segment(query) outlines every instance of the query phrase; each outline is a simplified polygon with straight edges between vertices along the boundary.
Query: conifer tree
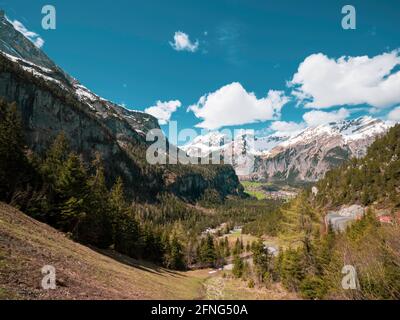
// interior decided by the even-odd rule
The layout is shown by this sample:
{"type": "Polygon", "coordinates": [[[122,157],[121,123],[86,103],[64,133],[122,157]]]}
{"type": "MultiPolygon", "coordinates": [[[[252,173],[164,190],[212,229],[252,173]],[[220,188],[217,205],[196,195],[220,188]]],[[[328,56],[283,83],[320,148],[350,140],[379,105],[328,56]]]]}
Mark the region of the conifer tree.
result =
{"type": "Polygon", "coordinates": [[[74,232],[76,227],[85,216],[88,208],[87,200],[88,196],[87,175],[82,162],[76,154],[71,153],[60,169],[59,175],[55,179],[55,188],[59,198],[60,203],[59,206],[59,217],[56,217],[57,225],[58,227],[67,232],[74,232]]]}
{"type": "Polygon", "coordinates": [[[199,256],[200,256],[200,260],[204,265],[209,266],[214,266],[216,259],[216,255],[213,238],[210,234],[207,234],[207,237],[201,241],[199,256]]]}
{"type": "Polygon", "coordinates": [[[69,143],[66,136],[64,132],[57,135],[46,154],[45,159],[41,167],[42,174],[45,176],[46,180],[52,183],[56,183],[57,177],[59,176],[62,169],[69,156],[70,152],[70,148],[69,143]]]}
{"type": "Polygon", "coordinates": [[[137,251],[139,236],[139,227],[134,216],[129,208],[125,198],[123,181],[119,176],[111,190],[109,200],[110,212],[113,228],[113,236],[114,246],[116,250],[134,257],[136,249],[137,251]]]}
{"type": "Polygon", "coordinates": [[[233,275],[237,278],[241,278],[243,274],[244,266],[243,260],[236,254],[234,257],[233,269],[232,270],[233,275]]]}
{"type": "Polygon", "coordinates": [[[105,181],[104,170],[101,161],[100,155],[96,155],[96,158],[93,164],[95,168],[95,174],[89,178],[89,182],[88,183],[89,187],[88,208],[85,216],[83,220],[79,225],[77,237],[80,241],[97,246],[100,248],[106,248],[112,244],[113,238],[112,225],[111,212],[108,200],[109,194],[105,181]]]}
{"type": "Polygon", "coordinates": [[[262,282],[264,274],[270,270],[270,259],[269,255],[268,250],[264,249],[264,245],[261,239],[258,240],[260,241],[255,242],[252,249],[254,267],[256,275],[258,278],[259,282],[262,282]]]}
{"type": "Polygon", "coordinates": [[[15,103],[9,104],[0,98],[0,200],[9,201],[14,191],[26,172],[27,162],[24,152],[25,147],[20,116],[15,103]]]}
{"type": "Polygon", "coordinates": [[[166,255],[165,261],[168,268],[176,270],[183,270],[185,267],[183,248],[183,247],[178,238],[175,234],[173,234],[170,241],[169,245],[169,249],[166,255]]]}

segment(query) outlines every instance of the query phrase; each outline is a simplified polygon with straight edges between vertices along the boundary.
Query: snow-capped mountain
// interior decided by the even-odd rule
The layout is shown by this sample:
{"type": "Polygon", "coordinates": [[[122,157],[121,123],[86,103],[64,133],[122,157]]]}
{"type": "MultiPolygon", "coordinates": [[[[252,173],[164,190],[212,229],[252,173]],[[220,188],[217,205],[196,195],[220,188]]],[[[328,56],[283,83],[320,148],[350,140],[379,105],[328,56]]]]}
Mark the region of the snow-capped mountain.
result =
{"type": "Polygon", "coordinates": [[[61,90],[70,94],[79,100],[79,102],[87,106],[88,110],[95,114],[99,119],[103,119],[114,118],[126,122],[138,134],[144,137],[144,133],[153,128],[158,126],[158,121],[152,116],[139,111],[132,111],[112,102],[102,98],[92,92],[78,81],[66,73],[59,67],[41,50],[32,43],[18,31],[17,31],[6,17],[4,11],[0,10],[0,55],[11,63],[15,64],[33,76],[40,79],[53,84],[61,90]]]}
{"type": "Polygon", "coordinates": [[[253,132],[245,132],[237,134],[233,139],[231,135],[222,133],[217,131],[213,131],[206,134],[197,136],[189,143],[180,147],[183,150],[190,156],[195,157],[204,157],[210,154],[210,153],[219,152],[223,153],[229,150],[234,155],[244,154],[259,155],[263,155],[267,153],[276,146],[291,138],[289,136],[273,135],[258,137],[257,138],[253,132]]]}
{"type": "MultiPolygon", "coordinates": [[[[43,151],[59,131],[64,131],[71,139],[72,147],[77,150],[83,150],[88,156],[98,151],[114,168],[113,170],[127,174],[133,179],[136,173],[131,171],[126,161],[130,161],[124,153],[131,153],[134,145],[145,144],[145,135],[150,129],[159,128],[157,119],[150,115],[139,111],[132,111],[96,95],[60,68],[42,51],[15,29],[0,9],[0,96],[9,101],[15,101],[21,110],[26,127],[28,144],[37,151],[43,151]],[[118,156],[125,161],[114,161],[118,156]]],[[[224,155],[231,154],[234,158],[249,154],[253,159],[251,167],[245,166],[238,161],[233,161],[237,174],[244,178],[259,177],[272,180],[290,180],[313,181],[323,176],[327,170],[353,156],[361,157],[377,135],[384,133],[389,126],[386,122],[368,117],[363,117],[358,119],[329,124],[306,129],[294,136],[280,136],[276,134],[255,137],[253,133],[243,132],[233,138],[222,133],[212,132],[194,139],[190,144],[182,147],[189,155],[203,157],[211,153],[222,151],[224,155]]]]}
{"type": "MultiPolygon", "coordinates": [[[[206,189],[214,189],[222,196],[241,192],[242,188],[232,167],[226,166],[213,166],[201,171],[193,166],[183,170],[175,166],[150,166],[146,159],[148,147],[151,142],[146,141],[146,133],[152,129],[159,129],[158,120],[151,115],[138,111],[132,111],[96,95],[60,68],[42,51],[38,48],[13,26],[0,9],[0,98],[11,103],[15,103],[22,116],[22,124],[27,146],[37,154],[43,154],[61,131],[69,141],[70,149],[80,155],[89,168],[91,163],[100,154],[107,181],[111,183],[118,177],[123,178],[126,188],[127,194],[133,198],[148,200],[154,199],[159,192],[170,192],[186,199],[195,199],[203,194],[206,189]]],[[[173,147],[163,135],[166,151],[173,147]]]]}
{"type": "Polygon", "coordinates": [[[199,136],[190,143],[182,147],[190,156],[196,156],[197,149],[202,151],[198,153],[203,157],[213,152],[233,149],[233,155],[249,153],[254,157],[254,165],[251,173],[242,176],[237,169],[237,173],[242,179],[259,178],[268,180],[291,181],[314,181],[322,178],[327,171],[333,167],[339,165],[348,159],[365,155],[368,146],[380,135],[385,133],[391,125],[381,120],[367,116],[343,121],[307,128],[293,136],[283,136],[276,134],[260,137],[245,134],[237,136],[233,141],[225,140],[227,136],[217,132],[213,132],[204,136],[199,136]]]}
{"type": "Polygon", "coordinates": [[[181,149],[185,151],[189,156],[194,157],[204,157],[211,153],[218,151],[222,151],[226,149],[230,146],[232,142],[232,138],[226,134],[218,132],[210,132],[204,135],[199,135],[188,144],[181,147],[181,149]]]}
{"type": "Polygon", "coordinates": [[[373,118],[369,116],[366,116],[351,120],[344,120],[314,127],[307,128],[297,135],[285,141],[281,146],[285,147],[314,140],[316,137],[325,136],[340,136],[346,144],[351,142],[375,137],[376,135],[384,133],[389,128],[389,124],[381,120],[373,118]]]}
{"type": "Polygon", "coordinates": [[[351,120],[345,120],[335,123],[328,124],[306,129],[297,135],[285,141],[257,159],[254,172],[257,176],[270,180],[299,181],[316,181],[323,177],[327,171],[336,166],[353,157],[361,157],[365,155],[368,147],[378,136],[383,134],[389,129],[391,125],[381,120],[366,116],[351,120]]]}

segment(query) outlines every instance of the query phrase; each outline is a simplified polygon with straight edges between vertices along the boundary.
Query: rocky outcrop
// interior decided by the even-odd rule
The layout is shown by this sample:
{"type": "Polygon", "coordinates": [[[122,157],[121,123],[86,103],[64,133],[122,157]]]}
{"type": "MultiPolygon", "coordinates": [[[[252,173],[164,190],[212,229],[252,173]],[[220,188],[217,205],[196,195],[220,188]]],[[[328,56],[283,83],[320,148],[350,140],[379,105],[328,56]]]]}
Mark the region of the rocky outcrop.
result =
{"type": "Polygon", "coordinates": [[[331,211],[326,214],[325,219],[326,228],[331,227],[334,231],[339,232],[344,232],[351,223],[355,221],[359,220],[364,216],[365,212],[365,208],[358,205],[354,205],[350,206],[344,207],[337,211],[331,211]]]}
{"type": "Polygon", "coordinates": [[[327,139],[320,139],[308,144],[299,144],[287,148],[283,148],[275,156],[260,157],[258,161],[259,165],[256,171],[260,176],[268,180],[287,181],[291,182],[300,181],[315,181],[321,179],[328,170],[339,165],[350,158],[352,154],[348,147],[340,144],[337,138],[327,139]]]}
{"type": "Polygon", "coordinates": [[[108,179],[111,183],[117,175],[124,177],[125,182],[134,195],[140,190],[135,185],[139,181],[144,184],[141,194],[146,197],[157,192],[158,188],[162,187],[161,178],[154,176],[147,176],[143,174],[137,156],[127,153],[129,149],[138,151],[144,140],[143,136],[133,130],[123,119],[119,119],[112,115],[100,119],[89,110],[85,110],[85,106],[67,91],[56,91],[52,86],[33,77],[16,65],[12,65],[4,57],[0,57],[0,96],[10,102],[15,102],[21,112],[26,138],[29,148],[40,154],[45,152],[56,136],[62,132],[66,135],[73,150],[82,155],[88,164],[95,157],[95,153],[99,153],[103,159],[108,179]],[[159,184],[157,188],[153,187],[154,184],[159,184]]]}
{"type": "Polygon", "coordinates": [[[391,127],[381,120],[368,117],[362,117],[357,119],[328,124],[313,128],[308,128],[298,135],[286,141],[269,151],[266,155],[262,156],[257,159],[254,172],[259,176],[268,180],[295,182],[314,182],[324,177],[325,173],[331,169],[340,165],[351,158],[356,157],[361,157],[365,155],[368,147],[378,137],[384,134],[391,127]]]}
{"type": "Polygon", "coordinates": [[[222,195],[237,191],[239,183],[232,167],[217,166],[206,169],[187,168],[183,171],[180,166],[152,166],[146,162],[146,133],[152,129],[159,129],[158,120],[152,116],[143,112],[130,110],[97,96],[54,64],[49,58],[21,34],[15,30],[5,18],[0,16],[0,97],[10,102],[15,102],[21,112],[28,147],[38,153],[45,152],[54,139],[60,132],[64,132],[70,142],[72,149],[81,155],[88,164],[94,159],[96,152],[100,154],[105,166],[108,182],[113,183],[118,175],[123,177],[129,194],[134,198],[141,198],[145,200],[153,200],[158,193],[168,191],[173,192],[180,196],[195,198],[211,186],[222,195]]]}
{"type": "Polygon", "coordinates": [[[248,155],[254,159],[251,164],[251,168],[242,169],[237,163],[233,162],[236,172],[241,180],[253,179],[280,182],[313,182],[323,178],[326,172],[353,157],[360,157],[364,156],[369,145],[378,137],[383,134],[390,128],[390,124],[378,119],[367,117],[361,117],[356,119],[337,122],[304,129],[291,136],[285,136],[274,134],[264,137],[259,137],[249,134],[238,135],[232,142],[219,132],[212,132],[203,136],[198,137],[182,148],[189,154],[193,156],[197,154],[203,157],[211,153],[219,152],[223,155],[228,150],[233,157],[237,156],[248,155]]]}

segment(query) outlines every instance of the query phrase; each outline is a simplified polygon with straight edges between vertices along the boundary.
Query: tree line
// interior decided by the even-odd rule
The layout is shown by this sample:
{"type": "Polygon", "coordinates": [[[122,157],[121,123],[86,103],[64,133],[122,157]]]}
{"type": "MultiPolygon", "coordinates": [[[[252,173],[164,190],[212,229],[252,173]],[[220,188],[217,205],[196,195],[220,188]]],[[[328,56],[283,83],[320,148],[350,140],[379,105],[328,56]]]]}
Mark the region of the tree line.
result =
{"type": "MultiPolygon", "coordinates": [[[[327,173],[325,178],[316,183],[316,192],[312,192],[311,188],[306,189],[290,202],[281,206],[275,214],[279,218],[265,217],[250,224],[253,230],[263,234],[277,236],[284,245],[279,251],[278,255],[264,260],[269,277],[261,277],[260,273],[256,279],[259,285],[269,285],[268,279],[281,282],[288,290],[296,292],[302,297],[308,299],[400,299],[400,293],[400,167],[400,125],[396,125],[385,135],[377,139],[369,148],[365,157],[360,159],[352,159],[338,168],[327,173]],[[334,232],[331,226],[325,226],[324,217],[329,210],[356,203],[365,206],[366,212],[360,220],[353,223],[343,232],[334,232]],[[348,290],[342,286],[344,266],[352,266],[356,272],[356,289],[348,290]],[[391,220],[385,223],[379,221],[377,215],[378,209],[385,209],[391,220]],[[272,222],[273,228],[265,223],[272,222]]],[[[236,272],[247,268],[238,259],[235,268],[236,275],[246,279],[246,272],[236,272]]],[[[254,259],[255,266],[259,265],[257,254],[254,259]]],[[[249,286],[254,286],[254,280],[250,280],[249,286]]],[[[264,248],[264,255],[269,255],[264,248]]]]}
{"type": "MultiPolygon", "coordinates": [[[[81,155],[71,150],[67,136],[61,132],[43,154],[37,154],[28,149],[25,144],[20,115],[14,102],[10,104],[0,99],[0,201],[5,201],[17,207],[29,215],[64,232],[76,241],[102,249],[112,249],[135,258],[148,260],[172,269],[183,269],[193,266],[202,267],[222,265],[227,253],[225,242],[221,242],[211,235],[200,236],[205,229],[217,226],[226,221],[231,229],[236,221],[249,218],[239,216],[234,212],[219,209],[218,214],[206,214],[192,205],[189,205],[171,193],[161,192],[150,202],[135,200],[127,198],[123,180],[118,176],[109,188],[104,167],[100,154],[96,154],[90,163],[85,162],[81,155]]],[[[208,202],[208,197],[217,198],[223,201],[219,193],[214,190],[208,189],[201,198],[208,202]]]]}

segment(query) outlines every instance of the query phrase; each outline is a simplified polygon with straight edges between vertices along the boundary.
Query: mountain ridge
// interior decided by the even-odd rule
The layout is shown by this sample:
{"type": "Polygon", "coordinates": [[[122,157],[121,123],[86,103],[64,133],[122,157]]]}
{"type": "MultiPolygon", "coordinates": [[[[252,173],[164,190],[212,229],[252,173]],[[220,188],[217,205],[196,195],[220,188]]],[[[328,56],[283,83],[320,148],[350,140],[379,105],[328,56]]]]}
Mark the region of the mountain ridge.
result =
{"type": "Polygon", "coordinates": [[[351,157],[360,157],[365,155],[367,147],[379,136],[385,133],[393,124],[367,116],[363,116],[355,119],[344,120],[307,128],[292,135],[286,135],[272,134],[268,136],[254,137],[250,135],[239,135],[232,140],[226,135],[214,132],[195,138],[193,142],[181,147],[185,151],[192,156],[199,154],[203,157],[213,152],[224,152],[233,147],[236,154],[248,152],[255,160],[253,171],[250,175],[242,175],[241,179],[263,179],[270,180],[307,182],[319,180],[330,169],[340,164],[351,157]],[[249,140],[247,144],[247,151],[240,147],[240,140],[249,140]]]}
{"type": "MultiPolygon", "coordinates": [[[[21,114],[26,140],[29,148],[38,153],[44,153],[57,135],[63,132],[71,143],[72,150],[82,155],[86,163],[90,164],[99,153],[103,161],[110,186],[119,175],[123,178],[130,197],[134,198],[153,199],[156,194],[166,191],[187,197],[192,193],[200,196],[208,187],[218,189],[222,197],[239,189],[239,182],[233,170],[226,166],[189,167],[175,166],[151,166],[146,159],[146,150],[150,142],[146,141],[146,135],[149,130],[160,129],[157,118],[140,111],[133,111],[102,98],[92,92],[58,67],[38,48],[13,27],[13,26],[3,15],[0,19],[0,35],[4,40],[0,45],[0,96],[8,102],[15,102],[21,114]],[[223,186],[218,182],[225,177],[229,183],[223,186]]],[[[164,136],[167,147],[172,147],[164,136]]]]}

